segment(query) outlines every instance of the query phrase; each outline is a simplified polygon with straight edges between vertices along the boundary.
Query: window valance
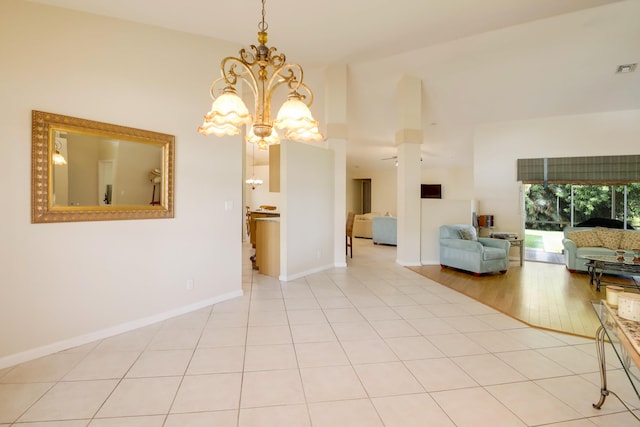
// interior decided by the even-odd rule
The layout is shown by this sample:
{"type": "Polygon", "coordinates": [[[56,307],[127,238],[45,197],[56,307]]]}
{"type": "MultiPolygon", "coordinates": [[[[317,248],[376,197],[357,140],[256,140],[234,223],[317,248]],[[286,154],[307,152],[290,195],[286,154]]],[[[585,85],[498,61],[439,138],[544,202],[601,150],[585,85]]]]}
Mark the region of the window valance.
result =
{"type": "Polygon", "coordinates": [[[626,155],[624,156],[600,156],[521,159],[517,159],[517,180],[531,184],[547,183],[556,184],[596,184],[623,185],[635,182],[640,182],[640,155],[626,155]]]}

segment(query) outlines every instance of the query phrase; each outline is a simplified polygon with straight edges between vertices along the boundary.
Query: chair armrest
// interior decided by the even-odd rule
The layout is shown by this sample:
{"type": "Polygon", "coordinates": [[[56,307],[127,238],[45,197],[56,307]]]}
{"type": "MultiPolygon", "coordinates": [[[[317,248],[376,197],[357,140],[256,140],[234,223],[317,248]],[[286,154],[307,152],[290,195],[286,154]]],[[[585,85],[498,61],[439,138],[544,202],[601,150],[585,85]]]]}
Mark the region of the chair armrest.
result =
{"type": "Polygon", "coordinates": [[[509,241],[505,239],[487,238],[482,237],[484,238],[478,238],[478,241],[483,245],[488,247],[492,247],[506,250],[507,251],[509,250],[511,245],[509,241]]]}
{"type": "Polygon", "coordinates": [[[563,246],[564,247],[566,252],[575,253],[577,249],[577,247],[576,243],[572,240],[567,238],[563,238],[562,242],[563,246]]]}
{"type": "Polygon", "coordinates": [[[439,240],[442,246],[469,251],[478,252],[482,252],[483,248],[481,243],[477,241],[468,240],[460,239],[451,239],[443,238],[439,240]]]}

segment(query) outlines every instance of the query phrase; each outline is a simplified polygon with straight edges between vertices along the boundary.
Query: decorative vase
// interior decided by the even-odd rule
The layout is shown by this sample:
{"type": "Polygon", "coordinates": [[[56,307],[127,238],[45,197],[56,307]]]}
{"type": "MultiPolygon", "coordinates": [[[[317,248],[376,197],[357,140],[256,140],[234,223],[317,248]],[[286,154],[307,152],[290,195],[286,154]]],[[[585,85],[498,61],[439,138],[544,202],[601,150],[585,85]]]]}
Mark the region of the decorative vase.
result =
{"type": "Polygon", "coordinates": [[[636,263],[640,263],[640,249],[633,249],[634,255],[633,262],[636,263]]]}
{"type": "Polygon", "coordinates": [[[618,250],[616,251],[617,257],[617,261],[620,262],[624,262],[625,258],[624,257],[625,251],[623,250],[618,250]]]}

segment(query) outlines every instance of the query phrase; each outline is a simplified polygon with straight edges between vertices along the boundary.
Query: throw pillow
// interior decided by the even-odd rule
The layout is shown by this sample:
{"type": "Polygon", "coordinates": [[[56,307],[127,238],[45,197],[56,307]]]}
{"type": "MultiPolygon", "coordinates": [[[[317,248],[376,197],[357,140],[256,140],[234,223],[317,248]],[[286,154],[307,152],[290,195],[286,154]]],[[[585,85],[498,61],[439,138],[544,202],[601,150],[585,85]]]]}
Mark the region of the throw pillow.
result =
{"type": "Polygon", "coordinates": [[[567,237],[575,242],[577,247],[599,247],[603,246],[602,242],[594,230],[586,230],[582,231],[571,231],[567,232],[567,237]]]}
{"type": "Polygon", "coordinates": [[[465,240],[470,240],[477,241],[477,235],[476,237],[475,229],[460,229],[459,232],[460,237],[465,240]]]}
{"type": "Polygon", "coordinates": [[[622,237],[620,245],[620,249],[631,250],[640,248],[640,232],[626,230],[622,232],[622,237]]]}
{"type": "Polygon", "coordinates": [[[605,247],[609,249],[614,250],[620,249],[620,245],[623,233],[619,230],[606,228],[602,227],[596,227],[596,233],[603,245],[605,247]]]}

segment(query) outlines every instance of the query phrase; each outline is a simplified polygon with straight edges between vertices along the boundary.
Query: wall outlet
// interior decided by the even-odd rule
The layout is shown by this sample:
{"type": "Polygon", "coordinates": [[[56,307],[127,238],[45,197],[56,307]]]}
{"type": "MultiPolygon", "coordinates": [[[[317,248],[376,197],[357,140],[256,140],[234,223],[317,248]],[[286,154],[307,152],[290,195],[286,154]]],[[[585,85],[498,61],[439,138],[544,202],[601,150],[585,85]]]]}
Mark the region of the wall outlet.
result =
{"type": "Polygon", "coordinates": [[[186,283],[186,289],[189,290],[193,290],[194,288],[194,280],[192,279],[188,279],[186,283]]]}

